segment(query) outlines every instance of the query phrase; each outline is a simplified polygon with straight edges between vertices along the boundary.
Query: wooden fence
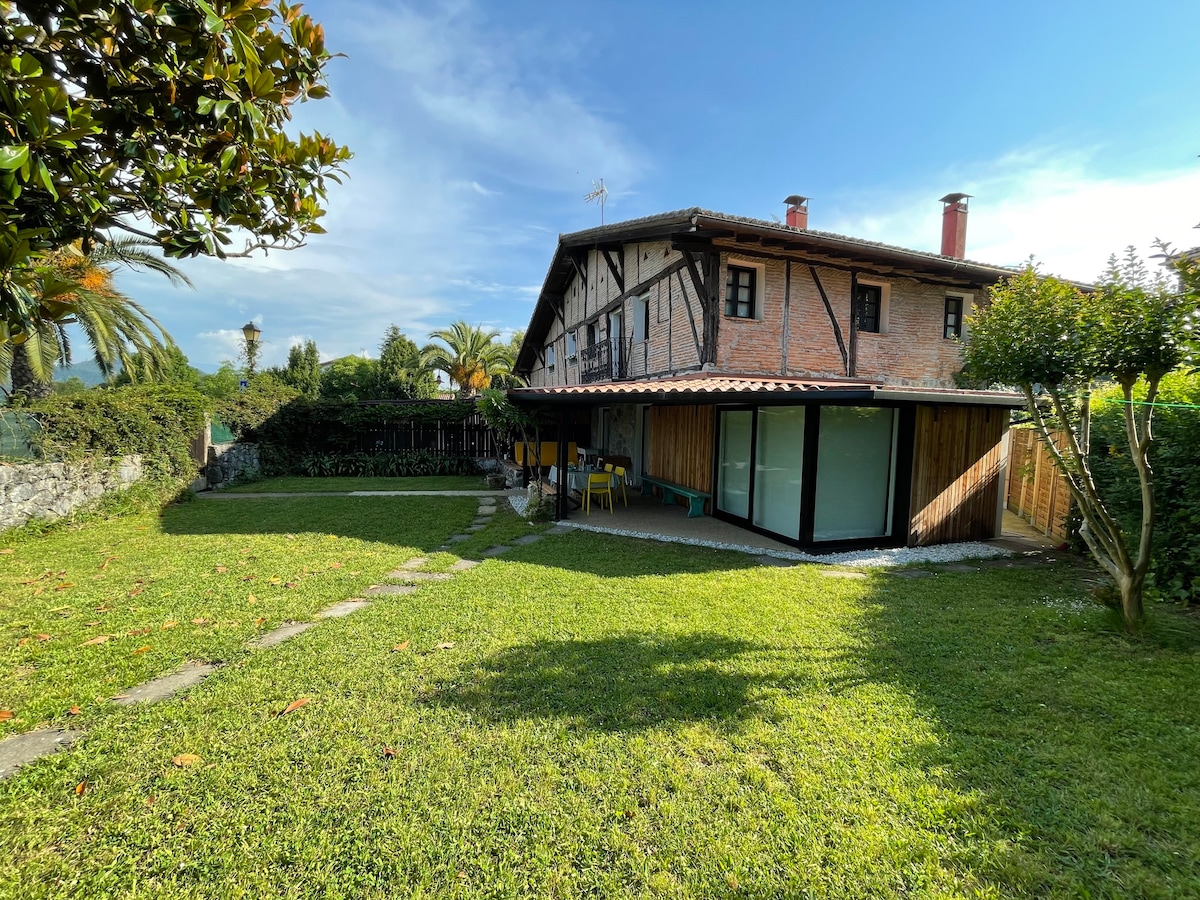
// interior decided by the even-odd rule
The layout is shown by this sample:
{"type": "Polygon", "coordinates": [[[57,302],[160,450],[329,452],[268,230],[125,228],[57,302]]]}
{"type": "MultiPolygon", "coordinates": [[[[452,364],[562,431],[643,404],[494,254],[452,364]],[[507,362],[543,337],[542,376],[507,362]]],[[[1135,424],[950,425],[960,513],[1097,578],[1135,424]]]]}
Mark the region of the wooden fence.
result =
{"type": "Polygon", "coordinates": [[[476,413],[462,421],[441,421],[429,422],[407,421],[365,428],[357,434],[357,450],[373,454],[385,454],[423,451],[437,457],[461,457],[484,458],[500,456],[495,436],[476,413]]]}
{"type": "MultiPolygon", "coordinates": [[[[1039,441],[1034,430],[1029,428],[1014,428],[1009,431],[1011,437],[1007,502],[1008,509],[1025,519],[1044,534],[1065,541],[1068,536],[1067,523],[1072,503],[1065,477],[1055,464],[1049,453],[1039,441]]],[[[1056,447],[1065,448],[1065,434],[1051,431],[1056,447]]]]}

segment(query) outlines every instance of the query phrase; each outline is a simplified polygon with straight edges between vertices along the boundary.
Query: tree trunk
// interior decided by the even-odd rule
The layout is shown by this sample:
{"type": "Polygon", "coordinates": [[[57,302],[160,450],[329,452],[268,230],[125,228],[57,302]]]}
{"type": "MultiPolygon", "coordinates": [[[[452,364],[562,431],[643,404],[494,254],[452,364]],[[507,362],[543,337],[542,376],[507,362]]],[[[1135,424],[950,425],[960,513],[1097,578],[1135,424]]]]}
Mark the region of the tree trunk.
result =
{"type": "Polygon", "coordinates": [[[1120,591],[1122,615],[1126,629],[1132,632],[1139,630],[1143,623],[1144,612],[1143,601],[1145,574],[1135,572],[1130,575],[1124,575],[1117,579],[1120,591]]]}
{"type": "Polygon", "coordinates": [[[29,400],[35,400],[42,399],[50,395],[53,385],[49,382],[44,383],[36,380],[28,358],[25,345],[21,344],[13,347],[11,370],[12,396],[23,396],[29,400]]]}

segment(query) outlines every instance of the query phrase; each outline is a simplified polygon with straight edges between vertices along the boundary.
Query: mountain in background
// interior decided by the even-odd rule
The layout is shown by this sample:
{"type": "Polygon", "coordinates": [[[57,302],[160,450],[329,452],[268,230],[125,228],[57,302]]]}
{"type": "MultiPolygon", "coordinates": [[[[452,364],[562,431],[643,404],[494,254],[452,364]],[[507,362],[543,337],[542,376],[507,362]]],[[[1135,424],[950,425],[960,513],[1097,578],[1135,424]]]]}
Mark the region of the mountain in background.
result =
{"type": "Polygon", "coordinates": [[[73,377],[77,377],[89,386],[99,385],[105,383],[105,379],[98,366],[93,360],[78,362],[68,366],[60,366],[55,368],[54,381],[66,381],[73,377]]]}

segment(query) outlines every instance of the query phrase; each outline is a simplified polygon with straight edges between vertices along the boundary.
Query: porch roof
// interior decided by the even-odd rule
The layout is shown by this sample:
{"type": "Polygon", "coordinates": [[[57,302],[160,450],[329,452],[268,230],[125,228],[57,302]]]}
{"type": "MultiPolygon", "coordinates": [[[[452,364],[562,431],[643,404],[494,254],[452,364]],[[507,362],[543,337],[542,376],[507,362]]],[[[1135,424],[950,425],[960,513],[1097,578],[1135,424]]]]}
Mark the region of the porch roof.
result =
{"type": "Polygon", "coordinates": [[[782,377],[698,372],[662,378],[586,384],[511,389],[507,395],[516,402],[590,406],[618,402],[645,402],[682,405],[705,403],[751,402],[761,404],[785,404],[821,399],[833,402],[896,401],[996,406],[1014,408],[1023,406],[1023,398],[1016,393],[896,386],[877,381],[782,377]]]}

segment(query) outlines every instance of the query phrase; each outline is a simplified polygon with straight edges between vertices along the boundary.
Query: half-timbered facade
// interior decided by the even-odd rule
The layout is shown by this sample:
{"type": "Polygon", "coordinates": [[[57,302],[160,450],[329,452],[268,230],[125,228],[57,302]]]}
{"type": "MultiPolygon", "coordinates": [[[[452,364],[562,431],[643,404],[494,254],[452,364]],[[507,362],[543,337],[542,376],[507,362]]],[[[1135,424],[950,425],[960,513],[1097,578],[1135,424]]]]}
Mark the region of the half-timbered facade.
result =
{"type": "Polygon", "coordinates": [[[943,197],[943,254],[925,253],[808,229],[805,198],[790,197],[786,224],[754,220],[694,208],[562,235],[518,357],[517,368],[530,387],[511,392],[516,401],[555,405],[575,427],[574,440],[632,459],[634,472],[710,494],[708,512],[804,546],[925,543],[993,537],[999,528],[1008,408],[1018,404],[1011,396],[955,389],[965,319],[992,284],[1012,270],[962,259],[966,214],[965,195],[943,197]]]}

